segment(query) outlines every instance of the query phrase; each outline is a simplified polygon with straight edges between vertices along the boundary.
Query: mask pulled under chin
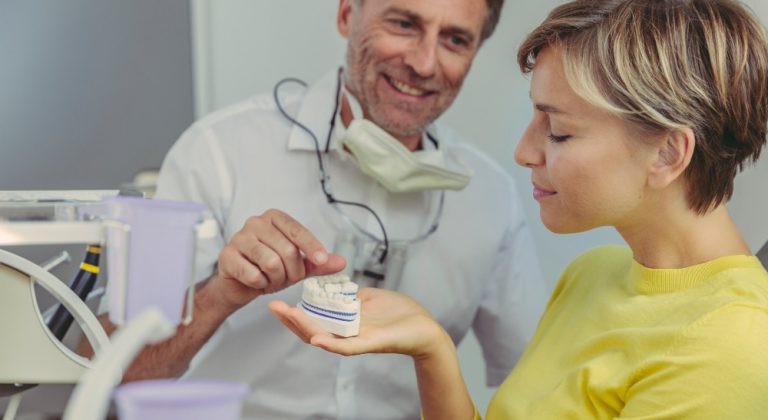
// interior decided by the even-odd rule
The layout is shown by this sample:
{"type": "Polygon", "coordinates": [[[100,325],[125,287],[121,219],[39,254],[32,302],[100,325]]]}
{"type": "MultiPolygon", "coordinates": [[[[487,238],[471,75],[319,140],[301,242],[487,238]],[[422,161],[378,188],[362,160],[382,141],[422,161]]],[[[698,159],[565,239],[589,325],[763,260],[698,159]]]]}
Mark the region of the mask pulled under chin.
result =
{"type": "Polygon", "coordinates": [[[353,96],[347,93],[346,96],[349,101],[354,119],[344,133],[342,143],[352,154],[361,170],[376,180],[391,193],[413,192],[428,190],[462,190],[469,182],[473,173],[456,155],[444,150],[423,150],[411,152],[397,139],[380,127],[368,120],[358,117],[362,114],[359,104],[353,96]]]}

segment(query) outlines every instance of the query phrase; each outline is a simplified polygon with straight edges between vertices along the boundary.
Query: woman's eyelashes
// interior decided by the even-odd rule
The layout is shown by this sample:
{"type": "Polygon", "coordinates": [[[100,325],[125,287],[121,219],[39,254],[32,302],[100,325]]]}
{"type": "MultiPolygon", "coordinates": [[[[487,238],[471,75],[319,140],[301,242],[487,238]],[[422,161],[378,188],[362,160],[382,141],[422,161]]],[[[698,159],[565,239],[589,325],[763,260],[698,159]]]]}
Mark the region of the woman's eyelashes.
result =
{"type": "Polygon", "coordinates": [[[559,143],[563,142],[567,140],[572,136],[568,135],[557,135],[551,132],[548,136],[549,140],[553,143],[559,143]]]}

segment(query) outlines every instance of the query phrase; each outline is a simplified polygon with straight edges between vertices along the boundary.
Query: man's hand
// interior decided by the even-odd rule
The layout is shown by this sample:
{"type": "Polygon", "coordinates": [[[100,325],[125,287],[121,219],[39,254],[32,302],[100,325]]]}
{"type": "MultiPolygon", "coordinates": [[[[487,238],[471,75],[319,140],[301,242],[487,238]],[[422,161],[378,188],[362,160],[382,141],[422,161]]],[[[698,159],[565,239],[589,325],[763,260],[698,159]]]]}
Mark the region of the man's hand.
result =
{"type": "Polygon", "coordinates": [[[239,308],[260,295],[277,292],[309,276],[331,274],[341,271],[347,265],[343,257],[327,252],[322,243],[307,229],[292,217],[281,211],[272,209],[259,216],[250,217],[243,227],[224,248],[220,254],[218,264],[218,272],[205,287],[210,287],[217,291],[224,303],[234,308],[239,308]]]}

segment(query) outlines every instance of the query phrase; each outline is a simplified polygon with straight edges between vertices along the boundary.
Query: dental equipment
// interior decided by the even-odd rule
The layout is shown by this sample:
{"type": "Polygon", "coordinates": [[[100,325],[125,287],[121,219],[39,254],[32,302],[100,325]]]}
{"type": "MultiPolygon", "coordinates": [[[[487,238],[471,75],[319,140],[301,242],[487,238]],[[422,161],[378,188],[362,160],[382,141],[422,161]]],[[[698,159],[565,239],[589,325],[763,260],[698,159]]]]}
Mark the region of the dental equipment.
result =
{"type": "MultiPolygon", "coordinates": [[[[95,285],[99,274],[99,262],[102,249],[100,245],[89,245],[84,258],[75,277],[70,286],[70,288],[82,301],[87,302],[88,297],[95,285]]],[[[72,323],[73,318],[63,305],[59,304],[50,319],[46,321],[49,328],[57,339],[63,340],[72,323]]]]}
{"type": "MultiPolygon", "coordinates": [[[[64,415],[64,419],[104,419],[113,389],[122,379],[123,371],[145,344],[160,341],[172,335],[181,317],[185,291],[189,289],[187,303],[191,303],[194,245],[196,226],[202,217],[203,207],[198,204],[116,197],[104,201],[102,224],[106,238],[108,276],[107,297],[110,307],[110,321],[119,327],[103,355],[94,358],[93,368],[84,373],[73,393],[64,415]]],[[[187,322],[191,321],[191,306],[187,306],[187,322]]]]}
{"type": "MultiPolygon", "coordinates": [[[[15,344],[0,347],[0,385],[0,393],[13,396],[7,407],[4,420],[14,418],[23,391],[39,383],[78,383],[64,414],[66,420],[104,420],[114,387],[121,381],[124,370],[146,343],[156,342],[174,335],[176,324],[191,322],[195,240],[215,235],[217,224],[211,219],[203,219],[203,205],[115,196],[118,191],[52,191],[14,192],[0,191],[0,246],[85,243],[106,245],[108,268],[107,298],[111,305],[110,319],[119,327],[110,340],[94,315],[78,296],[61,281],[36,264],[0,248],[0,316],[0,330],[6,343],[15,344]],[[94,358],[89,360],[79,356],[62,344],[46,326],[35,299],[35,284],[49,291],[74,317],[94,350],[94,358]]],[[[239,383],[240,393],[244,396],[248,387],[239,383]]],[[[191,384],[181,383],[182,388],[189,388],[191,384]]]]}
{"type": "Polygon", "coordinates": [[[242,383],[220,380],[175,381],[169,378],[160,380],[135,382],[120,386],[116,391],[114,397],[117,403],[119,420],[192,420],[197,419],[240,420],[242,401],[248,391],[248,386],[242,383]]]}
{"type": "MultiPolygon", "coordinates": [[[[0,396],[11,396],[4,419],[13,419],[24,391],[39,384],[75,383],[85,370],[91,367],[92,362],[76,354],[61,343],[48,328],[38,306],[35,285],[40,286],[61,303],[77,322],[97,355],[107,346],[109,339],[95,316],[76,294],[43,267],[4,249],[0,249],[0,332],[6,345],[0,347],[0,396]]],[[[117,191],[0,191],[0,246],[87,243],[99,243],[101,236],[101,225],[89,220],[87,213],[103,196],[116,195],[117,191]]],[[[61,257],[43,264],[52,268],[61,257]]]]}

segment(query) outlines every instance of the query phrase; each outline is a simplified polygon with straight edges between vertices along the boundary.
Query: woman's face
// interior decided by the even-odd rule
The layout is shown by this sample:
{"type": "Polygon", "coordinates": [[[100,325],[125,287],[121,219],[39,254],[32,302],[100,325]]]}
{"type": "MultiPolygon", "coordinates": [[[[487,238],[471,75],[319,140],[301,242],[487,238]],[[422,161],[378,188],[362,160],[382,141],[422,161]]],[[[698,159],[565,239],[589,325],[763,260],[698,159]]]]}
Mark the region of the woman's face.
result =
{"type": "Polygon", "coordinates": [[[601,226],[630,226],[649,216],[648,171],[656,160],[658,149],[651,146],[651,142],[631,135],[626,122],[592,105],[577,95],[566,81],[560,49],[549,46],[538,55],[532,74],[530,95],[534,106],[534,115],[516,149],[515,156],[517,163],[532,170],[533,196],[539,202],[541,219],[549,230],[559,233],[579,232],[601,226]]]}

